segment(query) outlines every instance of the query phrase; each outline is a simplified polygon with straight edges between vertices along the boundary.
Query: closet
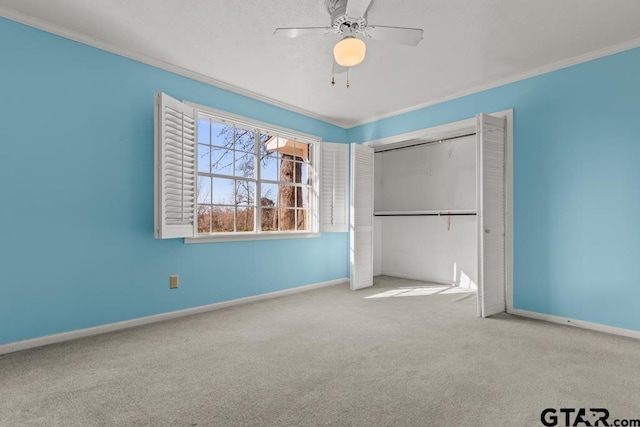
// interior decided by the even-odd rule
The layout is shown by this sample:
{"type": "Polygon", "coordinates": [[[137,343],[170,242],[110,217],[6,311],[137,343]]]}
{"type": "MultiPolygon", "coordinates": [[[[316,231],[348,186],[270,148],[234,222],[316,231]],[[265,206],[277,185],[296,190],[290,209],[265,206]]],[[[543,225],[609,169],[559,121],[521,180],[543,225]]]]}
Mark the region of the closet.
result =
{"type": "Polygon", "coordinates": [[[374,273],[462,286],[475,289],[477,281],[476,194],[476,140],[475,133],[434,141],[417,141],[407,146],[395,148],[381,148],[375,152],[374,213],[374,273]]]}
{"type": "MultiPolygon", "coordinates": [[[[351,251],[352,289],[372,285],[372,276],[381,274],[447,284],[478,290],[478,315],[485,317],[504,311],[507,305],[508,287],[512,260],[511,243],[511,187],[509,182],[511,166],[509,146],[512,136],[508,123],[512,123],[512,110],[498,116],[479,114],[476,118],[424,131],[425,135],[392,142],[382,140],[370,142],[373,171],[373,245],[370,244],[369,226],[361,237],[352,232],[351,251]],[[366,271],[367,278],[354,288],[353,271],[366,271]],[[436,131],[443,132],[437,137],[433,136],[436,131]]],[[[352,157],[351,180],[372,167],[368,166],[359,167],[352,157]]],[[[352,198],[357,200],[359,191],[352,188],[352,198]]]]}

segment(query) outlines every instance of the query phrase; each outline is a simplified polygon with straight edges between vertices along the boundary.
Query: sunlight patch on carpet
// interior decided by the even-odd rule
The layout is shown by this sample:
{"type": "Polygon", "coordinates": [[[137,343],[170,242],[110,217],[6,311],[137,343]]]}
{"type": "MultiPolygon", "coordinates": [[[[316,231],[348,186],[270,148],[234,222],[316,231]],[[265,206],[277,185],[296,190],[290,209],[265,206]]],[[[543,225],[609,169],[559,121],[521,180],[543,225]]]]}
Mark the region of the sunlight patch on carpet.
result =
{"type": "Polygon", "coordinates": [[[365,299],[387,298],[396,297],[429,296],[434,295],[457,294],[475,293],[474,289],[463,288],[456,286],[418,286],[416,287],[401,287],[365,297],[365,299]]]}

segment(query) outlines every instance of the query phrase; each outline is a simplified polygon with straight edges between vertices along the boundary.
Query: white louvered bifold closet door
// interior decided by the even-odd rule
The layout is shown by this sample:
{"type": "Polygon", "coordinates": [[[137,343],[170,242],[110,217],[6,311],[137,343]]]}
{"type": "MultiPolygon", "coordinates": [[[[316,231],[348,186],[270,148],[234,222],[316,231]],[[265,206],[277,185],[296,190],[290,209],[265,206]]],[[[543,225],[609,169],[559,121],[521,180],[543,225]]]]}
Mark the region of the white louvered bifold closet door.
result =
{"type": "Polygon", "coordinates": [[[351,144],[351,222],[350,245],[350,290],[355,290],[368,287],[373,285],[373,220],[374,198],[374,149],[358,144],[351,144]]]}
{"type": "Polygon", "coordinates": [[[320,173],[320,232],[348,232],[348,167],[349,145],[345,144],[322,142],[320,173]]]}
{"type": "Polygon", "coordinates": [[[483,318],[506,311],[506,257],[505,238],[506,224],[505,201],[506,191],[505,168],[506,120],[507,119],[481,114],[477,118],[477,205],[478,237],[478,312],[483,318]]]}
{"type": "Polygon", "coordinates": [[[155,97],[155,237],[160,239],[171,238],[194,237],[196,227],[196,185],[197,179],[195,121],[195,115],[194,108],[187,105],[162,93],[157,93],[155,97]]]}

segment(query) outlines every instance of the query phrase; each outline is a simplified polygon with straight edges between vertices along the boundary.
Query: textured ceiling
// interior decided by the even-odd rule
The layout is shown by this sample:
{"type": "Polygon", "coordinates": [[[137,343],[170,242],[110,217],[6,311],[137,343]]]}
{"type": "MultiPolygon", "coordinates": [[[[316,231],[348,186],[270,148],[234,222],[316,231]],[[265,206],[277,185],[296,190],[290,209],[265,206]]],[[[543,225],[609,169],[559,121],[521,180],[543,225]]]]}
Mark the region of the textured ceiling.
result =
{"type": "Polygon", "coordinates": [[[323,0],[235,0],[0,0],[0,11],[3,15],[57,30],[66,35],[134,56],[139,55],[183,69],[254,94],[346,127],[491,85],[558,62],[623,44],[630,47],[640,45],[640,0],[374,0],[368,14],[369,24],[424,28],[424,39],[416,48],[367,39],[367,56],[364,62],[350,71],[351,88],[345,88],[345,75],[338,75],[335,88],[330,85],[333,44],[338,40],[333,36],[324,36],[284,39],[271,35],[276,27],[311,26],[329,26],[330,19],[323,0]]]}

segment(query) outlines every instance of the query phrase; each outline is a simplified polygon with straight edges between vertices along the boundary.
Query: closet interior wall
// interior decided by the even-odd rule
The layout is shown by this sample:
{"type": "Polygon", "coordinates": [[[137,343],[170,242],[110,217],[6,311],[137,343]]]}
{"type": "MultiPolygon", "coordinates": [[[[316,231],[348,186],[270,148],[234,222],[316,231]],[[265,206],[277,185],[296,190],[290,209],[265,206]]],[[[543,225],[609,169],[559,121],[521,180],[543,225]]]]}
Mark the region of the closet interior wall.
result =
{"type": "Polygon", "coordinates": [[[380,147],[375,154],[374,213],[374,275],[387,275],[463,286],[474,288],[477,281],[476,169],[476,143],[475,134],[451,139],[392,149],[380,147]]]}

